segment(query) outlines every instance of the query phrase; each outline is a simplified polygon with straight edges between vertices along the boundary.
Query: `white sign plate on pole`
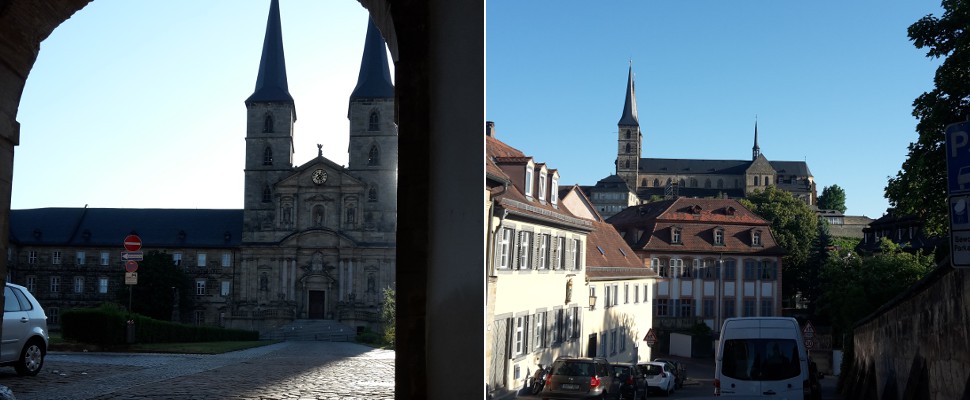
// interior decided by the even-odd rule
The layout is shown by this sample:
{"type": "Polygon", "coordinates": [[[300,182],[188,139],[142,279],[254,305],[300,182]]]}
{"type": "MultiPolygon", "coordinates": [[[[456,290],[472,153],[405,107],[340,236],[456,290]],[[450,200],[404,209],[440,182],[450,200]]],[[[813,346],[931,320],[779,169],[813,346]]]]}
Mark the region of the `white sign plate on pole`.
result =
{"type": "Polygon", "coordinates": [[[125,273],[125,284],[128,285],[136,285],[138,280],[137,276],[137,272],[132,272],[128,273],[125,273]]]}

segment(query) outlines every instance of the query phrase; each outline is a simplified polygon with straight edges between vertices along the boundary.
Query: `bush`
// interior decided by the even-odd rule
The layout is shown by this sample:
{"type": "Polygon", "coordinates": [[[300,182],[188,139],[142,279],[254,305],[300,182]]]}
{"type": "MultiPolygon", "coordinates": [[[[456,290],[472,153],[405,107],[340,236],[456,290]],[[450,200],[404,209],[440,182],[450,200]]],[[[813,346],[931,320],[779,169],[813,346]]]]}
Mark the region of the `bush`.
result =
{"type": "Polygon", "coordinates": [[[369,329],[365,329],[365,330],[357,334],[355,340],[356,342],[361,343],[376,345],[381,345],[385,344],[381,339],[381,335],[372,331],[369,329]]]}
{"type": "Polygon", "coordinates": [[[126,327],[130,321],[135,327],[135,340],[139,343],[168,343],[191,342],[232,341],[250,341],[259,340],[259,332],[215,327],[187,325],[166,321],[160,321],[137,314],[132,314],[129,321],[127,313],[116,306],[108,304],[96,308],[65,310],[61,315],[62,336],[66,340],[104,345],[126,344],[126,327]]]}

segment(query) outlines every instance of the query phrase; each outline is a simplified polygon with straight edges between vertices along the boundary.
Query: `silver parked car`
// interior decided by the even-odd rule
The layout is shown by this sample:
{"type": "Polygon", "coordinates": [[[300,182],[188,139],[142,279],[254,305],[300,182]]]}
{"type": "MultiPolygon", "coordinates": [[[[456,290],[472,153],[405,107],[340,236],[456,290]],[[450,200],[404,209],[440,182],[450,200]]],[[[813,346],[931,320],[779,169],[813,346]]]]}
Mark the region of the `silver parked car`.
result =
{"type": "Polygon", "coordinates": [[[0,343],[0,365],[14,367],[19,375],[37,375],[42,368],[46,354],[49,341],[49,334],[47,328],[47,316],[38,302],[23,286],[7,283],[4,294],[4,307],[2,333],[2,343],[0,343]]]}

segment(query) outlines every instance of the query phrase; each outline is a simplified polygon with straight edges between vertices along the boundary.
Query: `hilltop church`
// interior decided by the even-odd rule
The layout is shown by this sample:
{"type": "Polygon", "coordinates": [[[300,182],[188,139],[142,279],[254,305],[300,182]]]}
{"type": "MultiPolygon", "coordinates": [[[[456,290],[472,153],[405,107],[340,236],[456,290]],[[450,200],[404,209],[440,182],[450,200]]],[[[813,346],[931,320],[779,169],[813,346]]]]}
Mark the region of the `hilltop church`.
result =
{"type": "Polygon", "coordinates": [[[615,160],[615,174],[601,180],[594,186],[585,188],[600,213],[607,218],[630,206],[660,199],[677,197],[712,198],[740,198],[771,185],[786,191],[811,206],[817,203],[816,186],[806,161],[769,161],[761,152],[758,142],[757,122],[754,129],[754,143],[750,160],[683,159],[642,157],[643,134],[638,121],[634,78],[631,65],[629,71],[624,104],[617,131],[617,156],[615,160]]]}
{"type": "Polygon", "coordinates": [[[196,324],[258,330],[265,334],[293,320],[334,320],[349,326],[377,328],[383,289],[395,287],[395,246],[397,191],[398,137],[394,114],[394,94],[383,37],[373,21],[369,21],[357,84],[349,98],[349,162],[345,167],[322,156],[322,145],[318,145],[318,156],[301,164],[294,164],[294,126],[297,119],[296,104],[288,89],[278,0],[271,1],[254,93],[245,100],[246,120],[244,167],[244,208],[240,210],[51,208],[11,211],[7,280],[27,287],[45,307],[53,329],[59,325],[58,315],[61,309],[90,306],[113,300],[125,282],[122,241],[130,233],[141,237],[145,251],[164,251],[194,280],[192,309],[180,309],[178,319],[196,324]]]}

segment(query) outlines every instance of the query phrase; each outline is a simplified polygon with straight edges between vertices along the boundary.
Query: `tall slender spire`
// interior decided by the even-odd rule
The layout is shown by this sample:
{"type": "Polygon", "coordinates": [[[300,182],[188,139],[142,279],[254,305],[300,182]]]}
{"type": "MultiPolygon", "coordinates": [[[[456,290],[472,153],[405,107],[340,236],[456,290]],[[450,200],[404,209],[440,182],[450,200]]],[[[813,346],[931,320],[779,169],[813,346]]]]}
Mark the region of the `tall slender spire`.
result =
{"type": "Polygon", "coordinates": [[[757,115],[756,118],[754,130],[754,143],[752,151],[752,161],[753,161],[759,157],[760,153],[760,148],[758,144],[758,134],[757,115]]]}
{"type": "Polygon", "coordinates": [[[279,5],[278,0],[272,0],[270,7],[257,79],[254,93],[246,100],[247,104],[253,102],[282,102],[293,103],[293,99],[288,90],[286,71],[282,38],[279,5]]]}
{"type": "Polygon", "coordinates": [[[394,98],[394,88],[391,82],[386,50],[386,45],[381,33],[372,19],[368,16],[368,25],[357,85],[351,95],[350,100],[382,98],[394,98]]]}
{"type": "Polygon", "coordinates": [[[617,125],[635,126],[639,126],[636,103],[634,77],[632,71],[632,59],[630,62],[628,77],[628,82],[625,101],[622,115],[617,125]]]}

